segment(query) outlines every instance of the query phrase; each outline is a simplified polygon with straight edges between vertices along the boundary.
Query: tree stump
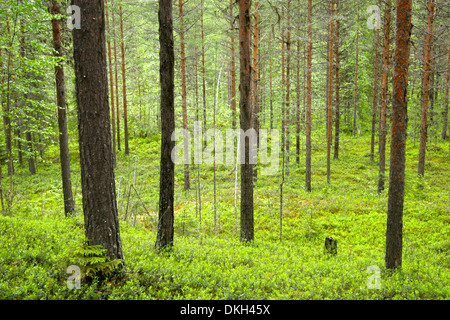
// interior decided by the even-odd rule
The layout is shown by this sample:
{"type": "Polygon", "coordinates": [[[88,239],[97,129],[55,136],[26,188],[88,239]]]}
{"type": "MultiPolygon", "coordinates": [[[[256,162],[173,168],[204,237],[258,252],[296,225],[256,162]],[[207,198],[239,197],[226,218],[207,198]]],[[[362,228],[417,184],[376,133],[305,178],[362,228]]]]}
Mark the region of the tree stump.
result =
{"type": "Polygon", "coordinates": [[[331,237],[326,237],[325,242],[325,252],[328,253],[333,254],[337,254],[337,240],[331,237]]]}

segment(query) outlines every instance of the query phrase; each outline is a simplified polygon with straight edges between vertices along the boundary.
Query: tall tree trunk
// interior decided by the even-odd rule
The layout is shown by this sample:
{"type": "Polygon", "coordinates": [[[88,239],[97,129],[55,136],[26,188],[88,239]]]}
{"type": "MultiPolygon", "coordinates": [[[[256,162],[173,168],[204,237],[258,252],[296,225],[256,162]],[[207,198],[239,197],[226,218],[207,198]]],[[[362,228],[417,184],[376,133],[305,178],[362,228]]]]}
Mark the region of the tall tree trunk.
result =
{"type": "MultiPolygon", "coordinates": [[[[27,116],[25,120],[25,138],[27,142],[26,146],[28,154],[28,166],[30,174],[32,175],[36,174],[36,170],[35,163],[33,155],[33,146],[32,135],[30,129],[29,122],[30,124],[31,115],[28,111],[24,111],[27,116]]],[[[25,44],[24,29],[24,25],[23,19],[20,23],[20,31],[21,35],[20,44],[20,55],[21,59],[25,60],[25,44]]],[[[27,93],[24,96],[24,105],[27,98],[27,93]]],[[[18,147],[19,151],[20,158],[22,158],[20,153],[22,148],[18,147]]],[[[28,77],[32,76],[26,72],[26,76],[28,77]]],[[[17,105],[17,99],[16,101],[16,107],[17,105]]],[[[21,122],[19,118],[19,123],[21,122]]],[[[19,131],[20,134],[20,128],[19,131]]]]}
{"type": "Polygon", "coordinates": [[[296,68],[296,164],[299,165],[300,163],[300,40],[297,40],[297,47],[296,68]]]}
{"type": "MultiPolygon", "coordinates": [[[[297,37],[296,44],[296,164],[299,165],[300,163],[300,39],[300,23],[297,23],[296,34],[296,39],[297,37]]],[[[300,0],[297,0],[298,8],[300,8],[300,0]]]]}
{"type": "Polygon", "coordinates": [[[411,18],[411,14],[412,0],[397,0],[396,34],[395,39],[393,95],[392,102],[393,108],[392,117],[390,167],[386,241],[386,249],[385,260],[386,268],[393,269],[401,267],[402,261],[402,239],[405,167],[406,127],[407,129],[407,92],[409,61],[410,52],[411,18]]]}
{"type": "MultiPolygon", "coordinates": [[[[5,93],[3,89],[4,87],[4,74],[2,58],[2,51],[0,47],[0,96],[1,94],[0,102],[2,111],[4,112],[5,104],[4,97],[5,99],[5,93]]],[[[2,171],[3,161],[7,159],[5,159],[5,154],[2,154],[2,159],[0,159],[0,197],[2,209],[2,213],[6,212],[5,211],[2,182],[3,180],[3,173],[2,171]]],[[[6,149],[5,152],[6,154],[6,149]]]]}
{"type": "MultiPolygon", "coordinates": [[[[432,44],[430,55],[430,70],[429,77],[430,81],[428,93],[429,99],[429,105],[428,112],[429,120],[427,120],[427,128],[428,126],[432,127],[432,135],[434,132],[434,136],[436,139],[436,127],[434,124],[434,118],[435,114],[434,109],[434,103],[437,99],[438,90],[437,90],[439,78],[438,79],[439,73],[436,73],[435,68],[435,61],[436,49],[432,44]]],[[[434,25],[431,30],[431,34],[433,35],[434,29],[434,25]]],[[[428,133],[427,138],[428,140],[428,133]]]]}
{"type": "Polygon", "coordinates": [[[312,93],[311,86],[312,55],[312,0],[308,0],[308,12],[307,16],[308,24],[308,30],[307,34],[308,38],[307,49],[307,82],[307,91],[306,98],[307,96],[306,113],[306,141],[305,145],[306,149],[305,164],[306,164],[305,173],[305,187],[306,191],[311,191],[311,97],[312,93]]]}
{"type": "Polygon", "coordinates": [[[231,99],[232,121],[232,128],[235,129],[236,127],[236,79],[235,62],[235,58],[234,35],[234,27],[233,4],[233,0],[230,0],[230,65],[231,87],[231,99]]]}
{"type": "Polygon", "coordinates": [[[291,40],[290,31],[290,1],[292,0],[287,0],[287,8],[286,12],[287,16],[286,39],[286,92],[285,115],[285,131],[286,139],[285,137],[286,143],[286,175],[289,176],[289,164],[290,142],[290,109],[290,61],[291,61],[290,56],[291,54],[290,49],[291,45],[290,44],[291,40]]]}
{"type": "Polygon", "coordinates": [[[450,33],[449,31],[448,50],[447,62],[446,81],[444,99],[443,123],[441,138],[445,140],[448,139],[447,131],[448,121],[449,98],[450,76],[450,33]]]}
{"type": "MultiPolygon", "coordinates": [[[[252,118],[251,91],[251,76],[252,72],[251,61],[251,48],[250,14],[251,0],[239,0],[239,20],[240,66],[240,129],[245,132],[251,128],[252,118]]],[[[244,144],[244,153],[243,157],[245,160],[241,165],[241,226],[240,239],[242,242],[253,241],[254,237],[253,192],[253,166],[250,162],[250,146],[249,139],[245,139],[244,144]]]]}
{"type": "MultiPolygon", "coordinates": [[[[205,58],[205,49],[204,28],[204,0],[201,0],[201,29],[202,51],[202,87],[203,109],[203,132],[206,132],[206,122],[207,118],[206,111],[206,79],[205,58]]],[[[204,144],[206,148],[206,140],[204,144]]]]}
{"type": "Polygon", "coordinates": [[[340,13],[339,0],[336,0],[336,23],[335,46],[335,132],[334,155],[334,159],[337,160],[339,159],[339,151],[340,117],[340,68],[339,33],[340,21],[339,17],[340,13]]]}
{"type": "MultiPolygon", "coordinates": [[[[198,49],[196,43],[194,46],[194,76],[195,86],[194,84],[195,90],[195,121],[198,122],[199,120],[199,101],[198,86],[199,88],[198,81],[198,49]]],[[[196,37],[198,36],[196,35],[195,35],[196,37]]]]}
{"type": "MultiPolygon", "coordinates": [[[[214,198],[214,234],[217,235],[219,230],[218,228],[217,207],[217,190],[216,167],[216,138],[214,135],[213,139],[214,147],[213,171],[213,176],[214,198]]],[[[218,100],[219,91],[220,87],[220,80],[222,71],[223,63],[218,73],[217,77],[216,92],[214,97],[213,114],[213,129],[216,130],[216,112],[218,100]]],[[[216,61],[217,63],[217,58],[216,61]]]]}
{"type": "Polygon", "coordinates": [[[286,77],[285,70],[286,70],[285,66],[286,62],[285,51],[285,28],[284,24],[285,14],[285,9],[282,5],[281,13],[280,24],[281,52],[281,90],[282,94],[281,103],[281,122],[282,136],[282,140],[281,147],[284,151],[286,147],[286,118],[285,114],[286,92],[285,85],[286,87],[286,77]]]}
{"type": "Polygon", "coordinates": [[[379,47],[379,30],[377,27],[375,38],[376,38],[375,42],[375,46],[374,69],[374,75],[372,103],[372,119],[371,136],[371,140],[370,159],[373,163],[374,159],[375,136],[376,119],[378,100],[378,62],[379,50],[378,45],[379,47]]]}
{"type": "Polygon", "coordinates": [[[110,117],[108,99],[105,32],[104,19],[104,2],[100,0],[73,0],[72,4],[84,9],[81,18],[81,29],[73,29],[74,54],[76,85],[76,94],[78,109],[78,125],[79,131],[81,175],[85,229],[86,236],[90,245],[101,245],[106,251],[107,256],[112,260],[117,259],[123,259],[122,247],[121,243],[116,196],[114,170],[112,161],[110,117]]]}
{"type": "Polygon", "coordinates": [[[386,133],[387,129],[386,118],[388,98],[388,88],[389,66],[389,58],[391,19],[391,15],[392,5],[391,0],[386,0],[385,4],[384,27],[383,52],[382,59],[381,91],[380,120],[379,145],[379,168],[378,191],[379,194],[384,190],[385,172],[385,167],[386,133]]]}
{"type": "MultiPolygon", "coordinates": [[[[265,104],[266,94],[265,96],[266,88],[266,84],[265,75],[266,73],[264,68],[265,66],[264,64],[260,63],[258,71],[258,80],[260,84],[258,94],[258,99],[259,111],[260,117],[258,121],[259,128],[260,128],[266,124],[266,115],[265,104]]],[[[260,50],[258,54],[258,61],[262,62],[262,50],[260,50]]],[[[258,38],[261,39],[261,28],[259,28],[259,33],[258,38]]],[[[259,141],[258,143],[258,148],[259,146],[259,141]]]]}
{"type": "MultiPolygon", "coordinates": [[[[139,74],[137,69],[135,68],[134,67],[135,75],[135,76],[137,80],[138,92],[139,110],[139,120],[142,121],[143,113],[145,118],[145,110],[143,110],[142,105],[142,98],[141,89],[140,74],[139,74]]],[[[133,61],[134,59],[134,53],[133,55],[133,61]]]]}
{"type": "MultiPolygon", "coordinates": [[[[270,101],[270,129],[273,130],[273,88],[272,69],[272,55],[270,54],[268,55],[269,67],[269,81],[270,101]]],[[[269,48],[271,48],[274,35],[274,27],[272,24],[272,30],[269,34],[269,48]]]]}
{"type": "MultiPolygon", "coordinates": [[[[253,53],[252,77],[252,102],[253,112],[252,118],[253,124],[252,126],[255,130],[259,137],[259,114],[260,110],[259,109],[258,99],[259,95],[258,90],[259,75],[258,77],[259,69],[258,53],[259,51],[259,4],[257,0],[255,2],[254,20],[253,43],[253,53]]],[[[257,168],[258,167],[254,166],[254,178],[256,182],[257,176],[257,168]]]]}
{"type": "Polygon", "coordinates": [[[32,175],[36,174],[36,168],[34,159],[33,154],[33,146],[32,135],[29,127],[27,125],[26,130],[25,137],[27,141],[27,150],[29,154],[28,159],[28,166],[30,174],[32,175]]]}
{"type": "Polygon", "coordinates": [[[283,147],[282,152],[282,171],[281,175],[280,192],[280,202],[279,209],[280,207],[279,216],[279,227],[280,241],[282,241],[283,218],[283,187],[285,180],[285,167],[286,169],[285,162],[285,155],[286,151],[283,147]]]}
{"type": "MultiPolygon", "coordinates": [[[[14,168],[12,158],[12,141],[11,116],[10,114],[11,110],[11,90],[10,86],[12,78],[11,74],[12,62],[12,42],[10,39],[8,46],[8,55],[6,67],[6,95],[6,101],[4,106],[3,115],[3,120],[5,136],[5,144],[8,161],[8,175],[11,176],[14,174],[14,168]]],[[[11,33],[9,21],[8,19],[6,22],[8,37],[11,37],[11,33]]]]}
{"type": "MultiPolygon", "coordinates": [[[[112,59],[111,42],[109,37],[107,41],[108,51],[109,72],[110,88],[111,114],[112,134],[112,141],[113,163],[114,167],[116,167],[116,132],[115,125],[116,127],[115,118],[115,105],[114,90],[113,71],[112,67],[113,63],[112,59]]],[[[107,0],[105,0],[106,20],[106,29],[110,37],[111,37],[109,22],[109,14],[107,0]]]]}
{"type": "Polygon", "coordinates": [[[125,60],[125,51],[124,42],[123,21],[122,6],[120,6],[119,9],[120,22],[121,38],[121,50],[122,70],[123,92],[123,100],[124,132],[125,154],[129,156],[129,145],[128,122],[127,99],[126,77],[125,60]]]}
{"type": "Polygon", "coordinates": [[[430,79],[432,71],[431,68],[432,62],[431,58],[431,54],[433,43],[433,24],[435,5],[434,0],[428,0],[428,13],[427,26],[425,34],[425,45],[423,58],[424,70],[422,84],[422,92],[421,115],[421,133],[419,155],[418,170],[418,174],[424,176],[425,162],[426,147],[428,132],[427,128],[428,126],[427,120],[428,114],[428,107],[430,94],[430,79]]]}
{"type": "Polygon", "coordinates": [[[329,45],[328,52],[329,50],[328,59],[328,86],[327,117],[327,169],[327,183],[330,184],[331,164],[331,154],[332,132],[332,101],[333,69],[333,47],[334,23],[333,21],[334,17],[334,0],[332,0],[330,5],[331,7],[330,11],[331,17],[329,28],[329,45]]]}
{"type": "MultiPolygon", "coordinates": [[[[17,156],[19,167],[22,167],[23,165],[23,161],[22,144],[21,125],[21,121],[17,121],[18,123],[18,128],[15,129],[15,133],[17,138],[17,156]]],[[[15,102],[14,104],[16,107],[17,109],[18,104],[16,96],[15,98],[15,102]]]]}
{"type": "Polygon", "coordinates": [[[174,146],[171,136],[175,129],[174,100],[174,48],[173,31],[172,0],[159,0],[159,30],[160,56],[161,110],[161,121],[162,125],[161,146],[160,177],[159,217],[157,237],[155,245],[158,249],[173,247],[174,229],[174,164],[171,158],[171,153],[174,146]]]}
{"type": "MultiPolygon", "coordinates": [[[[16,127],[15,131],[17,139],[17,152],[19,167],[23,167],[22,137],[21,137],[23,121],[20,117],[16,119],[16,127]]],[[[23,35],[24,31],[23,20],[21,20],[20,27],[21,38],[20,41],[21,44],[20,49],[20,56],[23,61],[25,58],[25,39],[23,35]]],[[[19,104],[16,91],[14,93],[14,109],[16,110],[22,108],[26,110],[25,106],[25,102],[27,99],[27,95],[25,94],[21,105],[19,107],[19,104]]],[[[29,126],[25,125],[24,130],[25,132],[29,130],[29,126]]],[[[30,73],[26,73],[27,78],[31,77],[30,73]]],[[[32,147],[29,153],[31,158],[32,151],[32,147]]],[[[32,167],[29,167],[31,174],[32,167]]],[[[26,123],[28,123],[28,119],[26,123]]],[[[29,163],[30,165],[33,163],[29,163]]]]}
{"type": "MultiPolygon", "coordinates": [[[[196,210],[196,217],[198,215],[200,226],[201,226],[202,205],[201,198],[201,192],[200,169],[200,164],[194,162],[194,170],[197,169],[197,182],[196,195],[197,203],[196,210]]],[[[195,120],[197,124],[199,120],[199,103],[198,80],[198,50],[196,44],[194,48],[195,54],[194,64],[195,80],[195,91],[196,111],[196,115],[195,120]]],[[[195,123],[194,125],[194,129],[196,134],[198,134],[197,128],[195,123]]],[[[197,152],[200,150],[196,150],[193,152],[197,152]]]]}
{"type": "Polygon", "coordinates": [[[11,82],[14,81],[14,77],[12,74],[12,70],[13,64],[12,60],[13,56],[12,49],[12,41],[15,35],[15,26],[17,22],[17,18],[14,23],[14,32],[12,35],[10,29],[9,20],[6,21],[7,31],[8,35],[10,39],[8,42],[8,57],[6,69],[6,99],[5,108],[3,111],[3,115],[5,138],[5,145],[8,162],[8,167],[9,185],[7,206],[8,212],[10,209],[12,204],[13,190],[14,181],[13,183],[14,167],[12,149],[12,135],[11,112],[11,82]]]}
{"type": "Polygon", "coordinates": [[[3,214],[5,211],[5,207],[4,202],[3,189],[2,184],[3,178],[2,165],[0,165],[0,199],[2,211],[3,214]]]}
{"type": "Polygon", "coordinates": [[[359,53],[359,27],[360,13],[359,0],[358,0],[357,9],[357,26],[356,43],[355,64],[355,71],[353,99],[353,136],[356,136],[357,124],[356,125],[357,119],[357,99],[358,79],[358,75],[359,53]]]}
{"type": "MultiPolygon", "coordinates": [[[[68,141],[67,120],[66,91],[65,86],[64,71],[62,58],[63,58],[60,20],[56,19],[52,19],[53,41],[53,46],[55,50],[55,56],[61,59],[60,64],[55,66],[56,91],[57,95],[58,115],[59,138],[60,156],[62,181],[64,202],[65,215],[69,216],[73,214],[75,210],[75,206],[73,197],[70,167],[70,161],[68,141]]],[[[50,4],[50,11],[52,15],[60,15],[60,6],[58,1],[52,0],[50,4]]]]}
{"type": "MultiPolygon", "coordinates": [[[[180,25],[180,49],[181,71],[182,107],[183,129],[187,130],[188,126],[187,113],[187,104],[186,81],[186,62],[185,51],[184,34],[183,11],[183,0],[179,0],[178,2],[180,25]]],[[[188,147],[189,149],[188,139],[188,135],[183,135],[184,150],[184,189],[187,190],[190,188],[189,170],[188,147]]]]}
{"type": "Polygon", "coordinates": [[[115,81],[115,85],[116,111],[116,115],[117,127],[116,125],[117,133],[117,148],[120,152],[121,148],[120,129],[120,120],[119,99],[119,93],[118,89],[119,85],[118,80],[118,63],[117,54],[116,37],[115,26],[116,28],[115,20],[114,7],[112,4],[111,16],[112,14],[112,28],[113,32],[112,33],[113,41],[114,63],[115,71],[114,69],[115,81]]]}

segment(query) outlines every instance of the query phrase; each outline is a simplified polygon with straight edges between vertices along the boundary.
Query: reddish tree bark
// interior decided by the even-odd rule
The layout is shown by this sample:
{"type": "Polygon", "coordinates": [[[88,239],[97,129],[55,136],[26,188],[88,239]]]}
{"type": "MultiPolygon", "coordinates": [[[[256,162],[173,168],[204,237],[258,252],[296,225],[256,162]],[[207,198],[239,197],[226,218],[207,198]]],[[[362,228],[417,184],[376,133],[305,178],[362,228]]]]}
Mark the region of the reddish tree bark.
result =
{"type": "Polygon", "coordinates": [[[393,269],[401,267],[402,261],[402,239],[403,217],[404,190],[405,178],[405,155],[406,139],[407,117],[407,90],[410,49],[411,21],[411,14],[412,0],[397,0],[397,11],[394,60],[393,93],[392,103],[393,109],[392,115],[391,138],[390,169],[387,221],[386,240],[386,249],[385,260],[386,268],[393,269]]]}

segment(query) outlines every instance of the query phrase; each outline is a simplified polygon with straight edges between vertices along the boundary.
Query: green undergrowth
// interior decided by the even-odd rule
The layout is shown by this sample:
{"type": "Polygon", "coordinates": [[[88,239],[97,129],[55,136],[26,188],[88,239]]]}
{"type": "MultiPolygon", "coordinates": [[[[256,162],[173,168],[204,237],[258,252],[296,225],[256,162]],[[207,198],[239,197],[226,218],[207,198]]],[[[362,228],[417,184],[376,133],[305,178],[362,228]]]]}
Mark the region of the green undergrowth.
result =
{"type": "MultiPolygon", "coordinates": [[[[118,190],[120,225],[125,264],[119,273],[102,277],[82,278],[80,290],[67,288],[68,266],[79,263],[78,255],[91,252],[84,247],[84,228],[81,210],[81,195],[76,153],[72,157],[77,216],[64,218],[58,162],[51,150],[46,164],[38,168],[38,175],[32,177],[19,169],[15,181],[15,195],[11,211],[0,216],[0,299],[450,299],[450,216],[449,199],[450,153],[447,144],[429,146],[425,177],[416,177],[418,145],[407,145],[402,268],[393,272],[384,269],[384,260],[388,183],[384,192],[377,194],[378,161],[371,162],[367,149],[369,138],[343,136],[340,160],[332,160],[330,186],[326,182],[326,150],[324,145],[316,145],[313,155],[313,174],[312,193],[304,192],[304,158],[302,154],[298,167],[293,156],[284,184],[282,226],[280,234],[280,171],[274,176],[258,176],[255,186],[255,242],[247,245],[239,243],[239,208],[234,208],[234,174],[231,167],[216,166],[217,187],[215,205],[212,180],[214,168],[204,165],[200,166],[201,200],[202,209],[200,213],[196,189],[197,170],[191,169],[191,191],[184,191],[182,165],[176,168],[175,233],[174,248],[169,252],[158,252],[154,249],[157,213],[159,144],[157,138],[137,138],[130,141],[131,156],[119,155],[116,176],[118,190]],[[331,255],[324,253],[324,240],[328,235],[338,240],[338,254],[331,255]],[[380,289],[371,287],[375,269],[380,271],[380,289]]],[[[8,188],[8,180],[4,181],[4,191],[8,188]]],[[[95,258],[91,262],[106,262],[95,258]]]]}

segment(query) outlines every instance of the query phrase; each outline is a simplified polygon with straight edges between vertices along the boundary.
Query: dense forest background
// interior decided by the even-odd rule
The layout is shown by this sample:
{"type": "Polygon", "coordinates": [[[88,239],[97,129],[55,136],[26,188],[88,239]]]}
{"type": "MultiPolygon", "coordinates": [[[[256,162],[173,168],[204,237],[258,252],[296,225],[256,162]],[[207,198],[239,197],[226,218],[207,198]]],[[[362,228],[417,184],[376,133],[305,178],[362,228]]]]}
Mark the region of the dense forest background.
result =
{"type": "MultiPolygon", "coordinates": [[[[280,137],[279,168],[273,175],[261,175],[262,163],[256,165],[254,177],[255,244],[242,247],[239,241],[240,177],[236,163],[175,164],[174,252],[166,255],[153,250],[158,227],[161,137],[159,1],[105,1],[105,24],[109,104],[117,205],[126,267],[122,274],[105,283],[98,279],[84,282],[81,291],[66,289],[67,265],[80,263],[79,256],[90,255],[81,249],[84,240],[75,65],[69,1],[60,0],[61,55],[56,54],[52,37],[52,14],[47,0],[24,1],[4,0],[0,5],[0,62],[3,129],[0,133],[0,193],[2,209],[0,220],[0,298],[206,298],[224,299],[261,298],[305,298],[448,299],[450,295],[449,278],[450,150],[448,120],[450,59],[450,4],[436,0],[431,27],[429,21],[430,1],[413,1],[410,58],[407,98],[408,106],[403,244],[404,265],[394,276],[383,268],[385,242],[395,38],[395,3],[386,11],[388,1],[311,1],[312,16],[308,22],[308,0],[271,0],[251,1],[252,91],[254,124],[259,129],[279,129],[280,137]],[[68,146],[73,206],[67,206],[61,174],[61,161],[55,68],[64,67],[68,146]],[[386,97],[386,179],[380,188],[379,142],[381,123],[383,56],[388,58],[386,97]],[[311,93],[310,191],[307,182],[307,92],[311,93]],[[369,265],[382,268],[381,290],[372,290],[366,284],[369,265]],[[323,241],[329,235],[338,240],[338,255],[323,255],[323,241]],[[385,12],[391,12],[390,28],[385,31],[385,12]],[[308,82],[308,54],[311,58],[311,78],[308,82]],[[386,33],[391,48],[384,53],[386,33]],[[429,80],[424,91],[424,69],[429,80]],[[24,282],[27,277],[37,281],[24,282]],[[424,95],[428,102],[424,110],[424,95]]],[[[198,121],[204,130],[217,127],[225,137],[225,129],[239,128],[239,10],[237,1],[189,0],[173,2],[175,69],[175,126],[194,132],[194,121],[198,121]]]]}

